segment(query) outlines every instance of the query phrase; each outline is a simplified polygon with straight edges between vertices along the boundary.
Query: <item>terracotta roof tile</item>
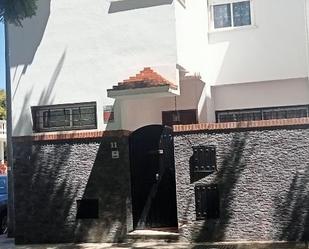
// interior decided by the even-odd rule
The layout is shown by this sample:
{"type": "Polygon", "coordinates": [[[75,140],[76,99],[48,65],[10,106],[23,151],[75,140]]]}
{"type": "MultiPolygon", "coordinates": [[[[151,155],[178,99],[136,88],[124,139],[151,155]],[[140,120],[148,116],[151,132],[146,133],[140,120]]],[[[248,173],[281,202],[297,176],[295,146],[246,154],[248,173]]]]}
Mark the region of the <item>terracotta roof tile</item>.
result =
{"type": "Polygon", "coordinates": [[[117,84],[119,85],[113,86],[113,90],[121,90],[139,88],[143,88],[160,86],[164,86],[169,85],[172,89],[177,89],[177,86],[169,81],[149,67],[145,67],[144,69],[134,76],[128,78],[117,84]]]}

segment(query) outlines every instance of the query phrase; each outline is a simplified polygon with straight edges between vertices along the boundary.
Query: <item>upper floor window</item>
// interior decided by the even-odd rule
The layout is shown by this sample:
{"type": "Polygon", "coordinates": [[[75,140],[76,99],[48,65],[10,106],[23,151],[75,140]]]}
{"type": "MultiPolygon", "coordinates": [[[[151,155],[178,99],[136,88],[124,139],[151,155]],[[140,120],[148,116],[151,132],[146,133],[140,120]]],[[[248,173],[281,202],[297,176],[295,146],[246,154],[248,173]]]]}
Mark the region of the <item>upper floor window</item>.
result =
{"type": "Polygon", "coordinates": [[[74,130],[81,129],[93,129],[97,128],[96,107],[96,102],[91,102],[89,103],[68,104],[64,105],[40,106],[32,107],[33,125],[34,123],[33,130],[37,132],[46,131],[74,130]]]}
{"type": "Polygon", "coordinates": [[[212,29],[217,29],[237,27],[252,25],[251,1],[228,0],[213,0],[210,7],[211,11],[211,19],[212,29]]]}

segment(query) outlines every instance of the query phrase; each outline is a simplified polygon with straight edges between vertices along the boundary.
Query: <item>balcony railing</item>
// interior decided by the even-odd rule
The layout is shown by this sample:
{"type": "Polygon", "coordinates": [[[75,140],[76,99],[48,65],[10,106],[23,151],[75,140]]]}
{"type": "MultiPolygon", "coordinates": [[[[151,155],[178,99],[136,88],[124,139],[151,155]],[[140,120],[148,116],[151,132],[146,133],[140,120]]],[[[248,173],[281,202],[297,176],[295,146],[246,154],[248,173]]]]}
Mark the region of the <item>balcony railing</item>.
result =
{"type": "Polygon", "coordinates": [[[7,134],[6,125],[6,120],[0,120],[0,135],[6,135],[7,134]]]}

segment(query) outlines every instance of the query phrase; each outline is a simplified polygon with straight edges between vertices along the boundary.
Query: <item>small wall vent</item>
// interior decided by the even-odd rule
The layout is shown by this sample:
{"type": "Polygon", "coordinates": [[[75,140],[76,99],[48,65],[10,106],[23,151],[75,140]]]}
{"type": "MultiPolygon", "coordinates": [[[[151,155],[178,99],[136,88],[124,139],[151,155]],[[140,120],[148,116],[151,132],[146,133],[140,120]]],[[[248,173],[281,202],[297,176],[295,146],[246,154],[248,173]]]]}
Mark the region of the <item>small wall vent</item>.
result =
{"type": "Polygon", "coordinates": [[[99,218],[99,203],[98,199],[83,199],[81,200],[77,200],[77,213],[76,218],[79,219],[95,219],[99,218]]]}

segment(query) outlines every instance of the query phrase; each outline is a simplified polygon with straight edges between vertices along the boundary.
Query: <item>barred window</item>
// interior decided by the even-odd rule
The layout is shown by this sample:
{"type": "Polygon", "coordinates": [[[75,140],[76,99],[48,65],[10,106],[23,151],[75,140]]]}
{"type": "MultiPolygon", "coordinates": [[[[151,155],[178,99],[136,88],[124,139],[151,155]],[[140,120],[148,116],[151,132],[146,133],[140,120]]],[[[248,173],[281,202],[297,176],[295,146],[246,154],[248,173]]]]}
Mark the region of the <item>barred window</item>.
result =
{"type": "Polygon", "coordinates": [[[279,119],[300,118],[309,116],[309,108],[308,104],[303,106],[294,106],[280,107],[266,108],[246,109],[240,110],[218,111],[216,113],[218,123],[225,122],[234,122],[247,121],[262,120],[279,119]]]}
{"type": "Polygon", "coordinates": [[[96,106],[96,102],[91,102],[89,103],[67,104],[63,105],[41,106],[32,107],[33,127],[34,132],[52,131],[70,130],[87,129],[97,129],[96,106]]]}

